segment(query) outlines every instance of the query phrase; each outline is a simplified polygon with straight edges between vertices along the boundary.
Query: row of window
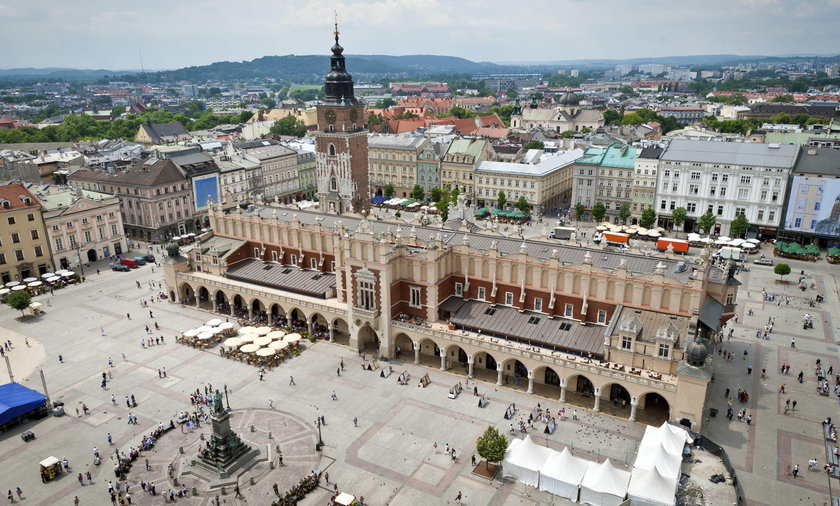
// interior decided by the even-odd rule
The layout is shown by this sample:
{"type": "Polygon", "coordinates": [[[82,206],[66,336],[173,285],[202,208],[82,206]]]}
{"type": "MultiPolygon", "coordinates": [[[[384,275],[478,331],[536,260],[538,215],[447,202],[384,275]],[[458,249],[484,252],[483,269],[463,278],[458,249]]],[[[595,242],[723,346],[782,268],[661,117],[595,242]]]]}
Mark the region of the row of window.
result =
{"type": "MultiPolygon", "coordinates": [[[[10,234],[12,244],[16,244],[21,242],[20,234],[18,232],[14,232],[10,234]]],[[[32,240],[37,240],[40,238],[38,229],[31,229],[30,233],[32,240]]],[[[0,246],[2,246],[2,240],[0,240],[0,246]]]]}
{"type": "MultiPolygon", "coordinates": [[[[657,356],[660,358],[670,358],[670,345],[665,343],[659,343],[657,350],[657,356]]],[[[621,349],[631,351],[633,348],[633,338],[629,336],[622,336],[620,346],[621,349]]]]}
{"type": "MultiPolygon", "coordinates": [[[[23,249],[18,249],[14,251],[16,261],[25,261],[25,254],[23,249]]],[[[36,246],[33,248],[34,256],[37,257],[44,257],[42,246],[36,246]]],[[[6,253],[0,253],[0,265],[6,264],[7,260],[5,254],[6,253]]]]}
{"type": "MultiPolygon", "coordinates": [[[[485,177],[487,178],[478,177],[478,184],[484,184],[498,186],[516,187],[520,187],[520,180],[515,180],[499,178],[495,178],[485,177]]],[[[530,183],[530,188],[535,188],[535,181],[531,180],[532,181],[522,181],[521,187],[524,188],[528,187],[528,183],[530,183]]]]}
{"type": "MultiPolygon", "coordinates": [[[[64,241],[62,237],[56,237],[54,240],[57,252],[64,249],[64,241]]],[[[71,234],[67,237],[71,248],[79,247],[77,241],[75,234],[71,234]]],[[[106,233],[104,228],[100,227],[99,226],[98,231],[99,240],[103,240],[109,237],[106,233]]],[[[93,241],[93,237],[90,231],[84,231],[84,235],[85,243],[90,243],[93,241]]],[[[118,228],[116,224],[112,224],[110,229],[111,231],[111,236],[118,236],[118,228]]]]}
{"type": "MultiPolygon", "coordinates": [[[[16,224],[16,220],[14,216],[9,216],[7,219],[8,225],[12,225],[16,224]]],[[[27,221],[35,221],[35,215],[31,213],[27,214],[27,221]]]]}

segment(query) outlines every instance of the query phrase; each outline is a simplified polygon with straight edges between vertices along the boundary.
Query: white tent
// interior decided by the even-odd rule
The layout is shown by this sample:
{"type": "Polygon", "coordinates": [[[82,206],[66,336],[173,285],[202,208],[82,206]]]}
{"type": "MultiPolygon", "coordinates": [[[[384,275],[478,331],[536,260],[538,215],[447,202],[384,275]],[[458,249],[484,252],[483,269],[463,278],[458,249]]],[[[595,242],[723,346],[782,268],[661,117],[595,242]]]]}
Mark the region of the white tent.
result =
{"type": "Polygon", "coordinates": [[[663,475],[656,469],[650,470],[635,468],[632,472],[627,492],[632,506],[674,506],[678,480],[674,478],[667,477],[663,475]]]}
{"type": "Polygon", "coordinates": [[[647,445],[640,445],[636,459],[634,463],[634,469],[653,470],[657,470],[662,475],[676,480],[680,473],[681,459],[681,448],[676,451],[668,451],[662,441],[651,442],[647,445]]]}
{"type": "Polygon", "coordinates": [[[578,498],[580,485],[587,470],[590,466],[590,462],[572,455],[566,447],[560,452],[553,451],[541,469],[539,486],[540,490],[547,491],[555,495],[566,498],[576,502],[578,498]]]}
{"type": "Polygon", "coordinates": [[[529,434],[522,440],[516,439],[512,441],[507,451],[502,464],[503,477],[512,477],[526,484],[536,487],[539,485],[540,470],[545,463],[552,451],[551,449],[534,444],[530,436],[529,434]]]}
{"type": "Polygon", "coordinates": [[[616,469],[607,458],[603,463],[590,465],[581,483],[580,498],[579,502],[597,506],[617,506],[623,502],[626,495],[631,472],[616,469]]]}

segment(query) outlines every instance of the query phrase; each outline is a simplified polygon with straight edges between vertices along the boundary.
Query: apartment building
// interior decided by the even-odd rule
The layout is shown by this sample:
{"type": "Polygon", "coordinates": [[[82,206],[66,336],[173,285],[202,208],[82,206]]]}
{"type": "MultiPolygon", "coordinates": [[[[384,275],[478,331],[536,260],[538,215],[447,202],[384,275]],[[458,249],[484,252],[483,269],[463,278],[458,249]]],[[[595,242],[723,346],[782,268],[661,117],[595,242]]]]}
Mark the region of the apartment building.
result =
{"type": "Polygon", "coordinates": [[[634,224],[641,216],[644,210],[654,208],[657,184],[657,172],[659,163],[659,159],[664,151],[662,147],[654,146],[644,148],[640,150],[634,164],[634,171],[632,183],[632,204],[631,209],[634,224]]]}
{"type": "Polygon", "coordinates": [[[697,220],[709,210],[716,218],[716,223],[710,233],[730,236],[730,224],[738,214],[744,214],[751,225],[750,231],[764,238],[775,237],[782,222],[782,217],[789,177],[801,148],[795,145],[689,140],[672,140],[661,156],[657,176],[657,211],[661,226],[668,227],[672,225],[671,214],[675,208],[682,207],[688,211],[683,228],[686,232],[699,231],[697,220]]]}
{"type": "Polygon", "coordinates": [[[440,176],[441,186],[445,188],[458,189],[468,201],[473,201],[476,197],[475,178],[475,169],[481,161],[494,161],[495,153],[489,141],[482,139],[472,139],[458,138],[451,142],[441,161],[440,168],[440,176]]]}
{"type": "Polygon", "coordinates": [[[393,185],[393,197],[409,197],[415,185],[418,181],[418,162],[420,154],[430,144],[427,138],[420,136],[414,136],[374,134],[368,137],[369,180],[372,187],[372,195],[383,195],[386,186],[393,185]]]}
{"type": "Polygon", "coordinates": [[[840,241],[840,150],[832,148],[804,147],[794,167],[787,199],[783,234],[787,239],[812,241],[824,246],[836,246],[840,241]]]}
{"type": "Polygon", "coordinates": [[[19,281],[32,276],[37,277],[41,274],[51,271],[53,263],[45,224],[43,220],[40,201],[21,184],[0,185],[0,278],[4,284],[13,281],[19,281]]]}
{"type": "Polygon", "coordinates": [[[44,220],[56,268],[70,269],[81,263],[91,262],[114,255],[120,255],[128,252],[128,247],[121,215],[119,198],[113,195],[90,190],[51,188],[37,194],[42,206],[44,220]]]}
{"type": "Polygon", "coordinates": [[[621,144],[613,144],[605,148],[589,147],[572,169],[574,175],[572,192],[574,197],[574,203],[580,202],[590,210],[597,202],[603,203],[606,209],[606,218],[618,223],[618,213],[622,203],[630,203],[635,169],[635,164],[639,149],[635,147],[621,144]]]}
{"type": "Polygon", "coordinates": [[[293,202],[300,188],[298,169],[298,155],[296,151],[272,141],[252,141],[237,146],[243,158],[260,164],[260,183],[256,191],[264,201],[277,201],[287,204],[293,202]]]}

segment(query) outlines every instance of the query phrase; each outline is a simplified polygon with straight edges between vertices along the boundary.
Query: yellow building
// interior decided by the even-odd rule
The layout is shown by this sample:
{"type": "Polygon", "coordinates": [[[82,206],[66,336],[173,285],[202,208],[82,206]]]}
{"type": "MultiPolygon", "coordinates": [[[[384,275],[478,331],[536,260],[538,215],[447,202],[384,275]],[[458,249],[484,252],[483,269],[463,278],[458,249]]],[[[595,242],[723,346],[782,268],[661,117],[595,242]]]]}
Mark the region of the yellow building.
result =
{"type": "Polygon", "coordinates": [[[0,277],[4,284],[13,281],[20,281],[29,277],[36,277],[51,270],[53,262],[40,203],[25,187],[19,184],[0,186],[0,247],[0,277]]]}

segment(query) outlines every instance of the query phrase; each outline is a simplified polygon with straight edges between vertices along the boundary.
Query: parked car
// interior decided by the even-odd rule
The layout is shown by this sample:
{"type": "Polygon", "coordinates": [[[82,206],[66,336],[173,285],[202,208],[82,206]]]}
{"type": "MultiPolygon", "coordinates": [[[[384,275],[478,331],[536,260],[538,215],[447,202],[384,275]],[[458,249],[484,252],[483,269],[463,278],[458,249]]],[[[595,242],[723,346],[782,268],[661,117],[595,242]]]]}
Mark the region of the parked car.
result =
{"type": "Polygon", "coordinates": [[[127,272],[131,270],[130,266],[119,264],[112,266],[112,270],[114,271],[127,272]]]}
{"type": "Polygon", "coordinates": [[[140,265],[136,259],[126,257],[121,259],[121,265],[126,266],[130,268],[138,268],[140,265]]]}
{"type": "Polygon", "coordinates": [[[764,256],[759,257],[761,258],[756,259],[753,263],[759,265],[763,265],[770,266],[774,265],[773,260],[764,256]]]}
{"type": "Polygon", "coordinates": [[[146,255],[145,259],[146,257],[147,262],[151,263],[155,263],[156,260],[154,255],[148,254],[150,255],[146,255]]]}

